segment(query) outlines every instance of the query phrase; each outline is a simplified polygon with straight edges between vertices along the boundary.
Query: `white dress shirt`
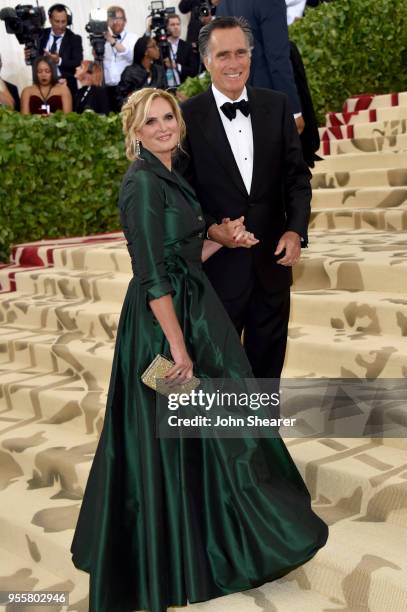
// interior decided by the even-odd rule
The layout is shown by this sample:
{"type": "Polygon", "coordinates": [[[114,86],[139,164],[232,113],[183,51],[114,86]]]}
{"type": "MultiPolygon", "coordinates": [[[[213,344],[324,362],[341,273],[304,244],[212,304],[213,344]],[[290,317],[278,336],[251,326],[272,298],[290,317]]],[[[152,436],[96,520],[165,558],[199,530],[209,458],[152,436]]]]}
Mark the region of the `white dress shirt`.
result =
{"type": "Polygon", "coordinates": [[[119,82],[121,78],[121,75],[125,68],[133,63],[134,46],[138,38],[136,34],[124,30],[121,34],[121,38],[118,42],[125,47],[124,51],[120,52],[108,42],[105,43],[104,65],[105,85],[110,86],[116,86],[119,82]]]}
{"type": "Polygon", "coordinates": [[[294,22],[296,18],[301,18],[303,15],[306,3],[306,0],[286,0],[287,12],[287,21],[288,25],[294,22]]]}
{"type": "Polygon", "coordinates": [[[237,165],[248,193],[250,194],[253,172],[253,158],[254,154],[252,125],[250,114],[247,118],[238,109],[234,120],[229,120],[220,108],[225,102],[237,102],[248,99],[246,86],[238,99],[232,100],[227,97],[223,94],[212,84],[212,90],[225,132],[230,145],[237,165]]]}
{"type": "MultiPolygon", "coordinates": [[[[50,52],[52,46],[54,42],[54,36],[58,36],[59,37],[57,41],[56,42],[56,52],[59,56],[60,50],[60,49],[64,35],[65,34],[59,35],[54,35],[52,28],[46,45],[44,49],[50,52]]],[[[62,63],[62,59],[60,57],[58,64],[56,65],[57,67],[57,76],[61,78],[61,73],[59,69],[59,67],[62,63]]]]}

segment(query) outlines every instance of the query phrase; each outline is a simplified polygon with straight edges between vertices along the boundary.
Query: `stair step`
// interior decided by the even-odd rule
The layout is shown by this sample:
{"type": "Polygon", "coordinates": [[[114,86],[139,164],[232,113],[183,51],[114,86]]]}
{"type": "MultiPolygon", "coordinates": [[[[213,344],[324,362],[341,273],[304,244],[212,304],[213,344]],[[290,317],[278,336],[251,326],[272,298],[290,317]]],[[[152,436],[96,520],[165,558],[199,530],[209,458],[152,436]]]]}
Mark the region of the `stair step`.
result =
{"type": "Polygon", "coordinates": [[[397,133],[398,134],[373,135],[369,137],[357,137],[338,139],[333,139],[326,141],[322,141],[320,148],[317,152],[318,156],[333,155],[344,155],[356,153],[367,153],[387,151],[398,152],[406,151],[407,147],[407,134],[397,133]]]}
{"type": "Polygon", "coordinates": [[[108,380],[105,381],[106,388],[102,388],[98,390],[90,390],[86,381],[76,374],[72,375],[49,372],[44,373],[27,369],[0,371],[0,432],[17,430],[24,425],[34,421],[39,423],[43,429],[54,428],[59,424],[66,433],[96,435],[101,427],[106,405],[108,380]]]}
{"type": "Polygon", "coordinates": [[[397,293],[378,293],[362,291],[358,292],[340,291],[321,291],[292,291],[292,298],[290,324],[295,327],[306,325],[320,326],[324,328],[356,334],[364,334],[368,336],[386,336],[407,337],[407,298],[405,299],[397,293]]]}
{"type": "Polygon", "coordinates": [[[404,338],[398,338],[394,336],[372,336],[361,332],[357,333],[343,329],[326,329],[320,326],[312,325],[294,325],[289,327],[288,343],[284,371],[284,377],[288,378],[288,372],[302,370],[307,371],[309,377],[355,378],[405,378],[407,363],[407,344],[404,338]]]}
{"type": "Polygon", "coordinates": [[[103,342],[86,338],[79,332],[71,332],[59,334],[54,334],[22,332],[8,326],[7,333],[0,333],[0,369],[38,368],[39,363],[42,371],[77,374],[89,386],[90,390],[102,390],[110,377],[114,346],[114,340],[103,342]]]}
{"type": "Polygon", "coordinates": [[[407,187],[396,187],[384,186],[386,187],[366,188],[360,188],[356,189],[348,188],[335,188],[317,189],[313,191],[311,207],[313,212],[323,209],[337,209],[341,208],[345,212],[350,212],[356,209],[393,209],[399,207],[407,206],[407,187]]]}
{"type": "Polygon", "coordinates": [[[339,188],[361,188],[365,187],[370,188],[401,187],[407,185],[407,169],[393,165],[389,168],[379,167],[375,169],[355,169],[342,171],[332,170],[320,170],[318,164],[314,169],[311,182],[313,190],[313,198],[319,190],[339,188]]]}
{"type": "Polygon", "coordinates": [[[402,527],[407,530],[407,439],[402,439],[405,445],[404,449],[388,446],[367,438],[348,438],[292,439],[286,438],[285,442],[309,489],[316,510],[329,525],[344,519],[361,520],[360,515],[367,521],[384,522],[402,527]]]}
{"type": "Polygon", "coordinates": [[[327,116],[326,126],[329,127],[333,124],[336,125],[340,123],[344,125],[364,123],[370,122],[395,120],[407,118],[407,105],[397,105],[399,106],[364,110],[357,113],[349,118],[342,113],[329,113],[327,116]]]}
{"type": "Polygon", "coordinates": [[[399,210],[373,209],[368,210],[364,208],[360,209],[346,210],[342,208],[334,209],[330,208],[326,209],[321,209],[311,212],[310,224],[309,225],[310,230],[331,230],[335,229],[344,231],[363,230],[369,230],[374,233],[376,230],[395,231],[399,231],[407,229],[407,208],[399,210]]]}
{"type": "MultiPolygon", "coordinates": [[[[34,273],[30,272],[19,274],[17,278],[17,291],[22,295],[34,295],[38,298],[49,299],[53,297],[59,297],[69,299],[86,299],[94,301],[115,302],[122,304],[131,278],[130,274],[108,272],[64,271],[58,267],[51,270],[41,270],[34,273]]],[[[0,300],[5,298],[0,296],[0,300]]]]}
{"type": "Polygon", "coordinates": [[[407,165],[407,152],[395,152],[386,151],[382,152],[366,152],[352,153],[337,155],[331,155],[326,157],[321,161],[316,162],[314,173],[327,172],[348,172],[352,173],[356,170],[367,170],[376,168],[379,169],[385,168],[392,169],[394,168],[405,169],[407,165]]]}
{"type": "MultiPolygon", "coordinates": [[[[73,606],[80,601],[87,598],[88,594],[88,579],[86,575],[78,576],[76,582],[57,575],[43,568],[36,558],[24,559],[13,553],[0,548],[0,591],[23,591],[32,593],[40,591],[68,592],[71,609],[80,609],[73,606]]],[[[48,604],[46,608],[47,612],[56,612],[66,608],[59,605],[52,606],[48,604]]],[[[20,604],[20,609],[40,610],[41,606],[34,606],[32,603],[28,609],[20,604]]],[[[10,603],[7,608],[0,605],[0,610],[10,610],[12,605],[10,603]]]]}
{"type": "Polygon", "coordinates": [[[77,270],[92,271],[102,270],[108,272],[121,272],[132,276],[131,260],[127,249],[125,240],[118,240],[106,245],[93,244],[85,245],[80,245],[59,250],[55,254],[55,267],[60,268],[65,271],[73,271],[77,270]]]}
{"type": "Polygon", "coordinates": [[[114,303],[103,301],[94,302],[86,298],[78,299],[73,298],[69,299],[58,296],[46,299],[41,296],[35,296],[23,295],[19,292],[14,292],[6,299],[0,300],[0,318],[4,323],[20,329],[50,331],[48,332],[81,331],[85,337],[98,338],[105,340],[114,339],[117,328],[121,306],[118,302],[114,303]]]}
{"type": "Polygon", "coordinates": [[[319,134],[322,141],[327,140],[338,140],[352,138],[356,139],[363,138],[370,138],[380,136],[389,136],[407,133],[407,119],[390,120],[343,125],[334,127],[319,127],[319,134]]]}
{"type": "Polygon", "coordinates": [[[407,529],[386,523],[371,522],[355,519],[341,520],[331,526],[329,539],[325,547],[320,550],[309,565],[291,573],[293,579],[297,575],[299,580],[306,577],[312,589],[341,601],[345,600],[347,610],[368,610],[372,612],[395,611],[400,612],[405,611],[407,598],[407,560],[406,555],[407,529]]]}

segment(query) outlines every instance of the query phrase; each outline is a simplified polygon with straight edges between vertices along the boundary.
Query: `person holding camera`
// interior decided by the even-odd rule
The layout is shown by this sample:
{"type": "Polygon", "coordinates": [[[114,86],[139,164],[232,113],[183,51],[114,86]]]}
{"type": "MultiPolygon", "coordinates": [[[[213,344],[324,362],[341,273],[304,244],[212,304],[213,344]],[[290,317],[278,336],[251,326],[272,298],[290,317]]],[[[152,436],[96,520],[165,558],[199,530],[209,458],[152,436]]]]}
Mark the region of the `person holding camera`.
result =
{"type": "Polygon", "coordinates": [[[172,79],[173,83],[168,82],[168,85],[178,86],[188,77],[196,76],[198,72],[198,67],[195,55],[191,44],[181,38],[181,21],[179,15],[175,14],[171,14],[167,16],[166,23],[167,38],[170,57],[164,58],[164,64],[167,70],[167,74],[173,77],[170,80],[167,75],[167,82],[172,79]]]}
{"type": "Polygon", "coordinates": [[[187,32],[187,40],[197,51],[197,46],[199,33],[202,26],[207,24],[216,13],[216,8],[219,4],[221,0],[180,0],[178,7],[179,11],[183,14],[191,13],[190,20],[187,32]],[[210,13],[206,17],[201,14],[204,12],[210,13]]]}
{"type": "Polygon", "coordinates": [[[118,99],[118,87],[123,71],[132,64],[134,48],[137,40],[136,34],[127,31],[126,28],[127,21],[124,9],[118,6],[112,6],[108,8],[108,30],[105,34],[106,40],[104,58],[104,73],[105,83],[109,98],[110,112],[120,112],[120,103],[118,99]]]}
{"type": "Polygon", "coordinates": [[[120,108],[131,93],[146,87],[165,89],[167,85],[165,74],[163,66],[157,63],[160,58],[160,49],[155,39],[146,34],[137,40],[134,49],[134,53],[133,64],[124,70],[120,81],[117,88],[117,99],[120,108]]]}
{"type": "MultiPolygon", "coordinates": [[[[74,76],[77,66],[79,66],[83,58],[83,53],[82,40],[81,36],[73,33],[69,28],[72,24],[72,15],[68,7],[62,4],[53,4],[48,11],[48,16],[51,27],[44,29],[40,39],[39,51],[39,55],[48,57],[55,66],[58,79],[65,79],[73,97],[77,89],[77,84],[74,76]]],[[[29,50],[24,52],[26,56],[30,54],[29,50]]]]}

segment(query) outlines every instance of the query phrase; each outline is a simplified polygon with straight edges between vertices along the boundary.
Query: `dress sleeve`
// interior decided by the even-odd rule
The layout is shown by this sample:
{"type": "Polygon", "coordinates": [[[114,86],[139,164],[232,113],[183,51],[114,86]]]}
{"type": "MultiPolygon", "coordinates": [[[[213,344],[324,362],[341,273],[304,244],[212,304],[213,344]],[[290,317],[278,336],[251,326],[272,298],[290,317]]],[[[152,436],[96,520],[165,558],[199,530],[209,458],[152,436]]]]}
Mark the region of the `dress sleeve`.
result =
{"type": "Polygon", "coordinates": [[[167,274],[164,261],[164,192],[158,178],[149,171],[139,170],[128,179],[123,188],[119,203],[120,212],[123,228],[132,256],[135,275],[146,292],[148,301],[155,299],[174,292],[167,274]]]}

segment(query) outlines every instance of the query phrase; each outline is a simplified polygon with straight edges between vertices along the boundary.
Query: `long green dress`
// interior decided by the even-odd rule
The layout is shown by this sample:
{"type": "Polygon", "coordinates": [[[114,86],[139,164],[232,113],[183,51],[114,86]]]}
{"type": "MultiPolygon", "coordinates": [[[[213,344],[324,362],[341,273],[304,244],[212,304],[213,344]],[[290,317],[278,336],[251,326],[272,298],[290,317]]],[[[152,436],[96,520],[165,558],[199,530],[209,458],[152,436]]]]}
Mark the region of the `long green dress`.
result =
{"type": "Polygon", "coordinates": [[[120,317],[104,424],[86,488],[71,549],[74,565],[90,574],[90,612],[130,612],[141,610],[165,612],[170,605],[182,606],[253,588],[282,576],[309,560],[326,543],[328,527],[312,510],[309,493],[281,438],[185,438],[169,439],[156,437],[155,422],[156,395],[140,381],[141,374],[158,353],[171,357],[167,341],[149,306],[149,300],[172,293],[176,311],[197,376],[239,379],[253,375],[237,334],[201,267],[204,223],[201,209],[192,189],[177,173],[171,172],[152,154],[143,149],[143,160],[131,164],[122,184],[119,205],[122,223],[135,274],[130,282],[120,317]]]}

